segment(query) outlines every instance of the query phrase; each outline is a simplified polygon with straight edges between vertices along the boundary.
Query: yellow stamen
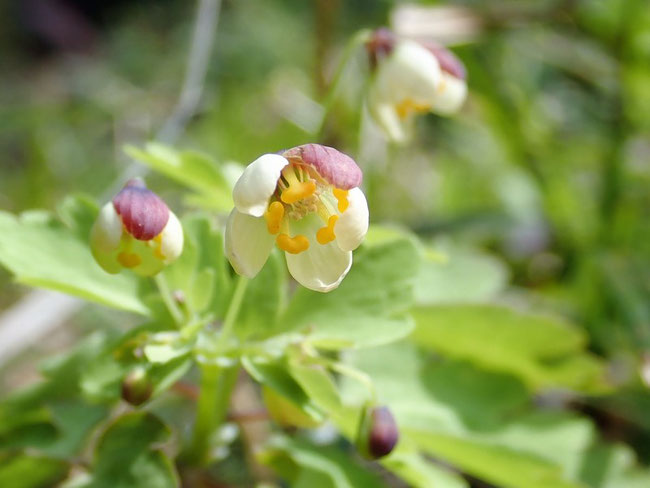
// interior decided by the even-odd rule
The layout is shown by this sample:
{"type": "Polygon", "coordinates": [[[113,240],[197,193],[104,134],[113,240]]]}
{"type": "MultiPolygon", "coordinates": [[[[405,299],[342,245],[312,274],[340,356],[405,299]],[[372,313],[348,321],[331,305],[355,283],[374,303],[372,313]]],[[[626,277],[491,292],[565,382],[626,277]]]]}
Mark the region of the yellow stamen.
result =
{"type": "Polygon", "coordinates": [[[338,209],[341,214],[346,211],[349,205],[348,196],[348,190],[344,190],[336,188],[334,188],[333,193],[336,198],[338,202],[338,209]]]}
{"type": "Polygon", "coordinates": [[[309,242],[307,238],[303,235],[298,235],[292,238],[288,234],[282,233],[277,236],[276,241],[279,248],[291,254],[298,254],[308,249],[309,247],[309,242]]]}
{"type": "Polygon", "coordinates": [[[289,187],[282,191],[281,198],[282,202],[288,204],[292,204],[300,200],[308,198],[314,194],[316,190],[316,183],[312,180],[304,182],[292,182],[289,187]]]}
{"type": "Polygon", "coordinates": [[[141,258],[137,254],[125,252],[121,252],[117,257],[118,262],[125,268],[133,268],[137,266],[141,263],[141,258]]]}
{"type": "Polygon", "coordinates": [[[332,215],[329,219],[326,227],[320,228],[317,232],[316,237],[318,242],[323,245],[335,240],[336,237],[334,231],[334,227],[338,219],[338,215],[332,215]]]}
{"type": "Polygon", "coordinates": [[[396,110],[400,118],[404,119],[408,117],[413,112],[417,113],[421,113],[428,112],[431,108],[429,105],[416,102],[414,100],[407,98],[396,105],[396,110]]]}
{"type": "Polygon", "coordinates": [[[267,225],[268,232],[273,235],[279,233],[284,214],[284,207],[282,203],[278,201],[275,201],[270,204],[268,209],[264,215],[267,225]]]}

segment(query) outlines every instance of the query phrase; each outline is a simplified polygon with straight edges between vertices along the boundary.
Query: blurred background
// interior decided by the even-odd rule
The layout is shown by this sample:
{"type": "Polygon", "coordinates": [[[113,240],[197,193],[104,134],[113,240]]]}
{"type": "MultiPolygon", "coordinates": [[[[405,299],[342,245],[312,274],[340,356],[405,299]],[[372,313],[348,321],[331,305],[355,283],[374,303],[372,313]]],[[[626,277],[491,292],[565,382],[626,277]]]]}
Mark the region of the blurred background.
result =
{"type": "MultiPolygon", "coordinates": [[[[504,289],[497,300],[565,316],[587,332],[589,350],[606,359],[616,392],[574,407],[593,418],[606,438],[631,444],[642,462],[650,462],[650,238],[650,12],[646,0],[423,1],[357,0],[223,0],[220,4],[200,102],[179,127],[161,135],[182,148],[197,149],[222,162],[248,163],[260,155],[314,140],[327,87],[346,43],[360,29],[388,25],[402,35],[433,38],[449,46],[466,63],[470,95],[461,113],[453,118],[420,117],[412,144],[396,148],[384,142],[359,112],[368,73],[367,61],[362,49],[346,69],[340,91],[320,141],[354,155],[364,168],[372,222],[406,226],[441,249],[460,250],[470,256],[462,283],[449,284],[451,298],[462,299],[465,285],[504,289]],[[475,277],[472,259],[476,259],[489,279],[475,277]]],[[[192,38],[196,3],[178,0],[138,1],[8,0],[0,6],[0,209],[16,213],[35,208],[55,209],[67,193],[85,192],[98,198],[123,181],[136,164],[121,150],[125,144],[140,145],[158,136],[175,109],[183,85],[192,38]]],[[[116,315],[98,306],[84,306],[55,327],[46,327],[0,357],[2,390],[10,391],[36,378],[35,360],[69,346],[94,330],[115,327],[116,315]]],[[[20,328],[20,303],[32,291],[12,282],[10,274],[0,267],[0,325],[20,328]]],[[[150,186],[176,205],[180,188],[154,174],[150,186]]],[[[125,313],[120,328],[134,320],[125,313]]]]}

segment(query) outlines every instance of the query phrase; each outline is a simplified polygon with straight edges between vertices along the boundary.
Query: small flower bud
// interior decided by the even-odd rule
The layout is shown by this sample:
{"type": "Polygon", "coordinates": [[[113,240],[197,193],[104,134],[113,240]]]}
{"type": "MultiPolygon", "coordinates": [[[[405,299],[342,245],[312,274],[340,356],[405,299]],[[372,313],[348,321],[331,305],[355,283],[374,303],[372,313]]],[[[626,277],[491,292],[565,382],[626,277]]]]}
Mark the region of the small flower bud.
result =
{"type": "Polygon", "coordinates": [[[141,180],[133,179],[109,202],[102,207],[91,231],[90,243],[94,258],[105,271],[115,274],[126,267],[143,276],[155,275],[181,255],[183,247],[183,233],[181,225],[176,216],[156,194],[147,189],[141,180]]]}
{"type": "Polygon", "coordinates": [[[131,405],[138,406],[147,401],[151,396],[153,391],[153,387],[147,375],[146,369],[142,367],[137,367],[129,372],[123,380],[121,388],[122,398],[131,405]]]}
{"type": "Polygon", "coordinates": [[[372,459],[379,459],[391,453],[398,441],[399,437],[399,431],[393,416],[388,407],[384,406],[370,407],[365,408],[360,422],[357,440],[357,446],[360,452],[365,456],[372,459]]]}

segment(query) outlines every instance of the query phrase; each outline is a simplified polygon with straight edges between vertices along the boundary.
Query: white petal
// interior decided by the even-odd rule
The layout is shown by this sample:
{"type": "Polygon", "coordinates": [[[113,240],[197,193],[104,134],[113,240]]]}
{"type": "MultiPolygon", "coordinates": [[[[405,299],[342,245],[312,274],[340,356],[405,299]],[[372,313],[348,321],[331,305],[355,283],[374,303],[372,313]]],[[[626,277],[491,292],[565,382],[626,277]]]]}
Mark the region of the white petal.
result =
{"type": "Polygon", "coordinates": [[[161,234],[161,252],[165,259],[165,264],[169,264],[180,256],[183,249],[184,239],[182,227],[178,219],[173,212],[170,211],[168,221],[161,234]]]}
{"type": "Polygon", "coordinates": [[[410,100],[420,105],[430,105],[442,78],[442,74],[438,61],[432,53],[416,42],[404,39],[397,44],[392,54],[380,65],[375,81],[376,87],[382,98],[395,104],[406,100],[410,100]]]}
{"type": "Polygon", "coordinates": [[[234,209],[228,219],[225,236],[225,252],[232,266],[237,273],[251,278],[257,274],[266,262],[274,244],[275,237],[268,232],[265,219],[251,216],[234,209]]]}
{"type": "Polygon", "coordinates": [[[310,246],[308,250],[298,254],[285,253],[289,272],[303,286],[314,291],[327,292],[337,288],[352,265],[352,251],[342,251],[334,241],[324,245],[317,243],[314,239],[310,239],[310,246]]]}
{"type": "Polygon", "coordinates": [[[369,214],[367,202],[365,196],[360,188],[353,188],[348,193],[348,198],[349,206],[341,215],[337,221],[334,228],[334,232],[336,236],[336,241],[341,250],[346,251],[351,251],[357,248],[363,240],[368,230],[369,222],[369,214]]]}
{"type": "Polygon", "coordinates": [[[444,115],[449,115],[458,111],[466,98],[467,92],[467,86],[466,81],[455,77],[447,73],[443,73],[443,81],[440,85],[437,91],[433,102],[432,111],[444,115]]]}
{"type": "Polygon", "coordinates": [[[374,104],[371,97],[368,104],[369,111],[373,117],[374,120],[386,134],[387,137],[392,141],[399,143],[405,142],[408,138],[408,133],[406,125],[402,119],[399,116],[394,105],[393,104],[378,102],[374,104]]]}
{"type": "Polygon", "coordinates": [[[122,234],[122,223],[120,218],[113,206],[112,202],[107,202],[101,209],[95,222],[91,230],[91,244],[98,249],[107,252],[111,252],[119,247],[122,234]]]}
{"type": "Polygon", "coordinates": [[[236,207],[240,212],[257,217],[261,217],[267,209],[269,199],[274,192],[280,175],[283,168],[289,164],[286,158],[275,154],[265,154],[248,165],[235,185],[233,191],[233,199],[236,207]]]}

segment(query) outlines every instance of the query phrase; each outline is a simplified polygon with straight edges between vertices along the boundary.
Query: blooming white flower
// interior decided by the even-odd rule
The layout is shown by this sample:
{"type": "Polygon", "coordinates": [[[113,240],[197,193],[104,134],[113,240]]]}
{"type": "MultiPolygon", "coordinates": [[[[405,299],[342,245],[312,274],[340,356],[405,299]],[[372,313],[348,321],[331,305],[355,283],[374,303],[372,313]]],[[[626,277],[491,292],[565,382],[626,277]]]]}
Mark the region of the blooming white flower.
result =
{"type": "Polygon", "coordinates": [[[234,208],[229,217],[225,237],[226,254],[236,272],[251,278],[258,273],[266,261],[274,245],[285,251],[288,268],[292,276],[305,287],[316,291],[327,292],[337,287],[350,269],[352,262],[352,251],[360,245],[368,230],[368,206],[364,195],[359,187],[362,177],[361,170],[350,157],[332,148],[315,144],[308,144],[285,151],[281,154],[265,154],[247,166],[233,190],[234,208]]]}
{"type": "Polygon", "coordinates": [[[150,276],[156,274],[180,256],[183,248],[183,230],[177,217],[157,195],[146,188],[142,180],[134,179],[129,181],[113,199],[102,207],[91,231],[90,241],[92,254],[100,266],[109,273],[116,274],[126,267],[143,276],[150,276]]]}
{"type": "Polygon", "coordinates": [[[466,97],[467,91],[464,66],[449,50],[432,42],[418,42],[406,39],[397,39],[390,31],[378,30],[368,44],[368,49],[377,69],[368,93],[368,107],[370,114],[391,140],[398,142],[407,141],[414,114],[432,112],[448,116],[459,110],[466,97]]]}

